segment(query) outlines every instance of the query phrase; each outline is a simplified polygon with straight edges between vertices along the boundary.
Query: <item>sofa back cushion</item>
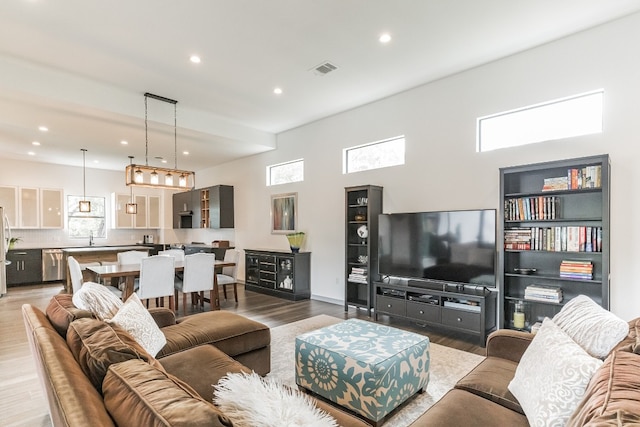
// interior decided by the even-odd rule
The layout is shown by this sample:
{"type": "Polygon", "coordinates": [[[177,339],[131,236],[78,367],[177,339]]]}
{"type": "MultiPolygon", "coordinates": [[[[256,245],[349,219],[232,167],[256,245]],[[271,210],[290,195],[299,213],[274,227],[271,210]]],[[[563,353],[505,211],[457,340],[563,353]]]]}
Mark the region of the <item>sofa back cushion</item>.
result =
{"type": "Polygon", "coordinates": [[[625,351],[640,354],[640,318],[636,318],[628,322],[629,330],[628,334],[614,349],[614,351],[625,351]]]}
{"type": "Polygon", "coordinates": [[[150,426],[229,427],[233,425],[213,404],[203,399],[185,383],[161,370],[155,368],[139,360],[132,360],[110,366],[102,386],[105,405],[108,411],[118,426],[152,427],[150,426]]]}
{"type": "Polygon", "coordinates": [[[67,333],[67,344],[78,364],[97,390],[101,390],[104,377],[110,365],[133,359],[140,360],[148,364],[156,364],[161,368],[158,362],[141,347],[127,332],[116,326],[112,326],[102,321],[95,319],[78,319],[70,324],[67,333]]]}
{"type": "Polygon", "coordinates": [[[614,426],[633,425],[640,425],[640,355],[623,351],[615,351],[605,361],[602,367],[596,372],[587,388],[583,399],[567,424],[568,427],[596,426],[610,425],[614,426]]]}
{"type": "Polygon", "coordinates": [[[46,309],[46,315],[51,324],[62,337],[65,338],[69,324],[75,320],[81,318],[89,318],[94,317],[90,311],[80,309],[74,306],[71,294],[60,294],[52,297],[46,309]]]}

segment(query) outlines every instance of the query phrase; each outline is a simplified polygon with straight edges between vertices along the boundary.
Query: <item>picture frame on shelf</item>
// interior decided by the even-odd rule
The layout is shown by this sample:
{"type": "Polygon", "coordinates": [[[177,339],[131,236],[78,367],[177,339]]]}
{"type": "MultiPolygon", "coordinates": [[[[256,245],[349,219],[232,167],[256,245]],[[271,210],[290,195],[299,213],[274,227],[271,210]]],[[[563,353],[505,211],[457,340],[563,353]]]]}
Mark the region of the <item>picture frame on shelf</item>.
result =
{"type": "Polygon", "coordinates": [[[298,221],[297,214],[297,193],[284,193],[286,194],[271,195],[271,234],[286,234],[297,231],[297,225],[298,221]]]}

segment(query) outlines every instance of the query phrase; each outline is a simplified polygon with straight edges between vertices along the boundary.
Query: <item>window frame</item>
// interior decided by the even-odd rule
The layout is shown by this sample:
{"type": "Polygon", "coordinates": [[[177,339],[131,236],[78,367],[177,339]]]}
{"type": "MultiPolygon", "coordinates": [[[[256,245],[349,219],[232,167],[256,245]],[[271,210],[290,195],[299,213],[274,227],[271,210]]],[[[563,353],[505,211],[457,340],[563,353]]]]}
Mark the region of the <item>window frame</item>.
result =
{"type": "Polygon", "coordinates": [[[304,182],[304,158],[299,158],[301,159],[297,159],[280,163],[269,165],[266,168],[266,185],[271,186],[287,184],[298,182],[304,182]],[[292,165],[295,164],[300,164],[302,169],[301,174],[301,179],[283,182],[279,182],[275,183],[272,180],[273,176],[272,171],[277,168],[283,167],[288,165],[292,165]]]}
{"type": "Polygon", "coordinates": [[[96,229],[94,228],[90,230],[94,238],[107,238],[107,204],[106,197],[98,196],[91,196],[67,195],[67,219],[66,223],[68,231],[67,234],[69,239],[84,239],[89,238],[89,235],[72,235],[72,230],[75,229],[71,222],[77,219],[101,219],[103,225],[101,229],[96,229]],[[79,212],[77,207],[80,200],[89,200],[92,205],[92,212],[79,212]],[[96,215],[93,207],[100,203],[99,201],[101,201],[103,208],[103,215],[96,215]]]}
{"type": "Polygon", "coordinates": [[[343,174],[348,174],[397,166],[401,166],[406,164],[406,139],[405,135],[399,135],[394,137],[349,147],[343,149],[343,174]],[[369,165],[366,169],[349,170],[349,153],[360,149],[383,145],[389,143],[402,140],[403,149],[402,156],[402,161],[398,163],[388,164],[373,166],[369,165]]]}

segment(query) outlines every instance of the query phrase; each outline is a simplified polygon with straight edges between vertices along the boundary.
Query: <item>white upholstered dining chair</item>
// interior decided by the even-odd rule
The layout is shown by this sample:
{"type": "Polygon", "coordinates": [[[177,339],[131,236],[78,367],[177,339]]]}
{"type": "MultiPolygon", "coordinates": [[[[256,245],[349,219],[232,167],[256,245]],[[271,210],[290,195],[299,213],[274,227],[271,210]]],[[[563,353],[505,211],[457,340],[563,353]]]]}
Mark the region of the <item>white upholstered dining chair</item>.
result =
{"type": "MultiPolygon", "coordinates": [[[[72,255],[67,258],[68,272],[71,280],[72,288],[74,294],[80,289],[83,283],[83,279],[82,268],[78,262],[72,255]]],[[[106,288],[119,298],[122,298],[122,293],[119,289],[112,286],[105,286],[106,288]]]]}
{"type": "Polygon", "coordinates": [[[222,286],[224,297],[226,301],[227,298],[227,285],[233,285],[233,289],[236,304],[238,302],[237,283],[237,279],[238,265],[240,252],[235,249],[229,249],[225,252],[224,261],[230,262],[234,262],[235,265],[231,267],[222,267],[222,274],[217,274],[217,278],[218,286],[222,286]]]}
{"type": "Polygon", "coordinates": [[[169,297],[169,309],[174,310],[174,284],[175,262],[174,257],[159,255],[142,258],[140,264],[140,269],[139,288],[135,291],[141,300],[147,300],[147,308],[149,304],[148,300],[152,298],[162,298],[161,306],[164,306],[164,297],[169,297]]]}
{"type": "Polygon", "coordinates": [[[215,297],[213,290],[215,267],[214,268],[215,255],[207,253],[196,253],[185,256],[184,265],[183,280],[179,283],[175,283],[176,312],[178,304],[178,295],[181,291],[183,295],[183,311],[186,316],[187,300],[187,294],[191,294],[192,305],[194,305],[194,293],[199,293],[199,301],[201,306],[204,307],[204,292],[209,291],[211,310],[213,310],[215,305],[215,297]]]}

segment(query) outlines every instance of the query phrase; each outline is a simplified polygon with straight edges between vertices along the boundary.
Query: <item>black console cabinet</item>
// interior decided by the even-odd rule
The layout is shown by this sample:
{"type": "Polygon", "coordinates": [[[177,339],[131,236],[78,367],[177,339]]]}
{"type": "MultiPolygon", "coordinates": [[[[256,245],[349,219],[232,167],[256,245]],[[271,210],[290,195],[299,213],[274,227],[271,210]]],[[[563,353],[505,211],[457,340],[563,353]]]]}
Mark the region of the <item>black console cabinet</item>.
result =
{"type": "Polygon", "coordinates": [[[245,249],[245,289],[292,300],[308,299],[310,295],[310,252],[293,253],[282,251],[269,251],[245,249]]]}
{"type": "Polygon", "coordinates": [[[375,314],[376,320],[380,314],[404,318],[426,326],[434,326],[478,336],[483,347],[485,344],[488,333],[496,328],[496,294],[483,287],[456,285],[440,285],[425,287],[410,280],[406,282],[382,283],[376,281],[376,297],[375,314]]]}

